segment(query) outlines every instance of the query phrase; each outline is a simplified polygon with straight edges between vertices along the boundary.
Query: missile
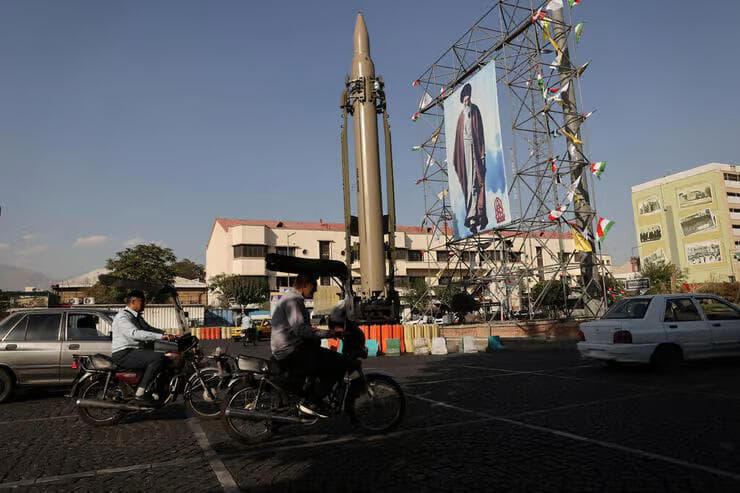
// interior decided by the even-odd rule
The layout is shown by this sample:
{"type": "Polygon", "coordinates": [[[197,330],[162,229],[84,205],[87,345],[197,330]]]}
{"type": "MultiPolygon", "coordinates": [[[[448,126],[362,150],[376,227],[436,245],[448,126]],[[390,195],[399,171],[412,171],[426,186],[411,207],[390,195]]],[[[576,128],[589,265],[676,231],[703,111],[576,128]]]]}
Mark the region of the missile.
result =
{"type": "Polygon", "coordinates": [[[358,12],[353,37],[353,55],[351,71],[351,78],[354,84],[353,104],[354,136],[354,149],[357,177],[358,224],[361,258],[361,293],[368,298],[383,294],[385,290],[385,256],[383,218],[376,101],[375,95],[378,84],[375,75],[375,69],[370,53],[370,43],[367,28],[362,14],[358,12]]]}

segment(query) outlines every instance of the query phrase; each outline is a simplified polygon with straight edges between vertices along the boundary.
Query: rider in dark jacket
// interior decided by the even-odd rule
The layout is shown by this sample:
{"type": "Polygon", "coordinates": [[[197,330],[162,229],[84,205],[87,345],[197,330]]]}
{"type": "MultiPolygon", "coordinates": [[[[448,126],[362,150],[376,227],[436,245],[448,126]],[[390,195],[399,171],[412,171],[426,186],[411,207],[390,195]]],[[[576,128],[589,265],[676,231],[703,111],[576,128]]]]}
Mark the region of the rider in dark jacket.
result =
{"type": "Polygon", "coordinates": [[[345,372],[346,366],[341,354],[321,347],[319,343],[321,338],[333,337],[342,333],[338,327],[327,331],[319,331],[310,325],[310,316],[305,306],[304,300],[313,298],[317,285],[317,279],[302,274],[297,276],[293,287],[286,292],[278,303],[272,317],[271,342],[271,350],[278,363],[293,376],[312,376],[317,378],[307,399],[299,403],[299,410],[306,414],[318,417],[328,417],[324,399],[336,382],[340,380],[345,372]]]}

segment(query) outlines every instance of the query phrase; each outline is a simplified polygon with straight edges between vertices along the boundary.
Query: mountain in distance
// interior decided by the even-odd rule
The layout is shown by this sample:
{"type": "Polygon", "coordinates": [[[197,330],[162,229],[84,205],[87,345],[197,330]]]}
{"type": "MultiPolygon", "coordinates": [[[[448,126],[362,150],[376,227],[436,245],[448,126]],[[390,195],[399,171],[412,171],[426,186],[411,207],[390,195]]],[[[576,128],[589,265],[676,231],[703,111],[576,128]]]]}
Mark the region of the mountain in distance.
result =
{"type": "Polygon", "coordinates": [[[51,281],[45,274],[28,269],[4,264],[0,264],[0,290],[7,291],[21,291],[26,287],[35,287],[41,290],[48,290],[50,286],[51,281]]]}

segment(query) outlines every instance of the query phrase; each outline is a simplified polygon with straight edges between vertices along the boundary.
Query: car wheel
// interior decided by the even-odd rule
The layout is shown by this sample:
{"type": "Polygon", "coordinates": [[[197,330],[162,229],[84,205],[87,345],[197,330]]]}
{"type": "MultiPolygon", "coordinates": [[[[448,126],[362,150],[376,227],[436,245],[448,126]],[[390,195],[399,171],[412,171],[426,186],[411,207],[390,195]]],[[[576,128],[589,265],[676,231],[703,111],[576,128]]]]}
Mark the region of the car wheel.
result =
{"type": "Polygon", "coordinates": [[[681,365],[683,361],[683,357],[681,349],[675,346],[659,346],[652,355],[651,362],[653,368],[660,372],[669,372],[676,371],[681,365]]]}
{"type": "Polygon", "coordinates": [[[6,402],[11,399],[14,392],[15,384],[13,377],[5,370],[0,370],[0,403],[6,402]]]}

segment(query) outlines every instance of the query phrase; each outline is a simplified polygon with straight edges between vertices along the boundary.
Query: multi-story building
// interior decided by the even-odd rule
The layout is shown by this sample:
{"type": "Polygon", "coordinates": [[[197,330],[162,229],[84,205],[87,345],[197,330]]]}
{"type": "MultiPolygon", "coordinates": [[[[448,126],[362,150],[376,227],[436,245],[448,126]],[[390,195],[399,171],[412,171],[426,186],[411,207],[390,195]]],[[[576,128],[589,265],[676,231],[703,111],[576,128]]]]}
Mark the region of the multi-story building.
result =
{"type": "Polygon", "coordinates": [[[632,191],[632,205],[641,262],[662,260],[669,261],[686,270],[690,282],[719,281],[736,281],[740,261],[740,168],[736,165],[710,163],[692,169],[633,186],[632,191]]]}
{"type": "MultiPolygon", "coordinates": [[[[292,279],[288,274],[266,270],[265,255],[270,252],[309,258],[321,258],[345,261],[345,237],[343,224],[319,222],[305,222],[266,220],[248,220],[216,218],[206,250],[206,274],[207,280],[222,273],[250,276],[267,280],[271,290],[292,285],[292,279]]],[[[395,239],[396,255],[396,285],[401,292],[414,282],[414,278],[420,278],[432,285],[445,282],[447,276],[454,277],[456,270],[450,270],[449,265],[461,264],[453,261],[454,254],[445,247],[444,238],[434,238],[426,227],[398,226],[395,239]]],[[[514,238],[508,252],[508,262],[513,268],[525,261],[529,265],[539,266],[541,271],[537,276],[544,280],[548,275],[547,266],[555,264],[558,253],[568,256],[575,249],[571,234],[562,234],[562,251],[556,233],[541,232],[537,241],[514,238]]],[[[469,274],[471,267],[485,269],[477,252],[461,252],[466,257],[463,265],[455,266],[461,276],[469,274]]],[[[353,282],[359,282],[361,253],[357,250],[352,267],[353,282]]],[[[503,251],[490,251],[490,257],[493,262],[502,262],[503,251]]],[[[574,263],[567,273],[574,277],[578,275],[578,266],[574,263]]],[[[320,278],[320,285],[327,286],[332,284],[331,278],[320,278]]],[[[606,265],[611,265],[610,256],[603,255],[606,265]]]]}

